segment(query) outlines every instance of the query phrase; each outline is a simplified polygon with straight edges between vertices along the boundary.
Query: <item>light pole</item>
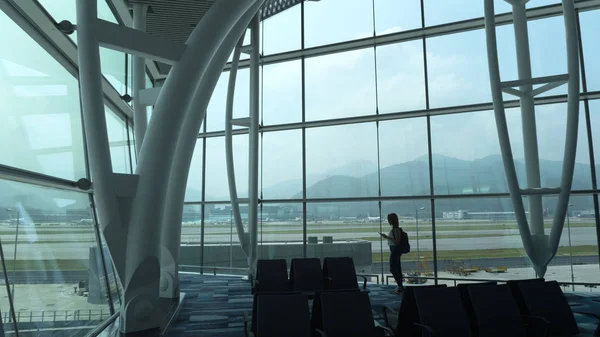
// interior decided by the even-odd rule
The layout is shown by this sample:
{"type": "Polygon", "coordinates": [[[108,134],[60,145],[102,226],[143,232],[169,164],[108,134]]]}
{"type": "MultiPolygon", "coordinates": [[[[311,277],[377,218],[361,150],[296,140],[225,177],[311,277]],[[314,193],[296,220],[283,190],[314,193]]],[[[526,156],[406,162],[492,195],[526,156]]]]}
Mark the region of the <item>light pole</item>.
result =
{"type": "Polygon", "coordinates": [[[418,218],[418,212],[419,210],[423,210],[426,208],[424,207],[419,207],[421,208],[415,209],[415,212],[416,228],[417,244],[417,259],[416,266],[417,276],[421,275],[420,274],[420,257],[419,238],[418,218]]]}
{"type": "Polygon", "coordinates": [[[568,234],[569,247],[570,263],[571,274],[572,286],[572,290],[575,291],[574,284],[574,272],[573,268],[572,247],[571,238],[570,217],[570,210],[573,205],[574,204],[570,204],[568,205],[567,214],[568,234]]]}
{"type": "MultiPolygon", "coordinates": [[[[20,216],[20,212],[18,208],[16,211],[11,208],[7,208],[6,211],[9,212],[15,212],[17,217],[16,228],[16,232],[14,244],[13,268],[13,278],[17,277],[16,276],[16,256],[17,252],[18,236],[19,232],[20,216]]],[[[11,294],[11,297],[14,299],[15,280],[13,279],[11,294]]]]}

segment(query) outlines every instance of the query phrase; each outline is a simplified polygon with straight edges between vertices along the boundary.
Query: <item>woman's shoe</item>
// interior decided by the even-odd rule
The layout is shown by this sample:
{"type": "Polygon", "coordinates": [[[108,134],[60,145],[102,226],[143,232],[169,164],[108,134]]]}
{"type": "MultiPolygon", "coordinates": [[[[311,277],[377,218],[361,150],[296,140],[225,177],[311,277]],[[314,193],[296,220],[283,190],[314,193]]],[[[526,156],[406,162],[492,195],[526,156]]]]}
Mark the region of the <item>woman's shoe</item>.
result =
{"type": "Polygon", "coordinates": [[[394,294],[398,294],[404,291],[404,287],[402,286],[397,286],[395,290],[393,292],[394,294]]]}

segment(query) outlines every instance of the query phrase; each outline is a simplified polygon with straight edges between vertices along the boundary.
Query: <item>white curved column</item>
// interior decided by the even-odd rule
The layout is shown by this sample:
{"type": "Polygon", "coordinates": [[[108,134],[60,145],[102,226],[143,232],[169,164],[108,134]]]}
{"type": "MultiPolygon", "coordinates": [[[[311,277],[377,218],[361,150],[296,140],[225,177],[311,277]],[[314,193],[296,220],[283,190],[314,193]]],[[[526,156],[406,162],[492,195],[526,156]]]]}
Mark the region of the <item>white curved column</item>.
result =
{"type": "Polygon", "coordinates": [[[494,15],[494,0],[485,0],[484,6],[485,16],[485,22],[486,42],[491,89],[495,118],[505,173],[510,194],[521,238],[526,252],[530,257],[535,255],[531,239],[531,234],[529,230],[528,222],[519,189],[519,185],[514,163],[506,119],[503,101],[497,49],[496,30],[494,15]]]}
{"type": "Polygon", "coordinates": [[[89,161],[89,166],[94,186],[94,196],[98,214],[98,221],[114,260],[117,271],[120,276],[124,276],[125,261],[124,230],[119,206],[116,199],[115,188],[106,124],[101,77],[101,71],[98,41],[95,34],[94,24],[97,19],[97,0],[77,0],[76,4],[77,24],[77,31],[80,95],[89,161]]]}
{"type": "MultiPolygon", "coordinates": [[[[132,65],[133,69],[132,70],[132,89],[134,113],[134,123],[135,145],[136,153],[139,155],[143,142],[147,127],[147,114],[145,105],[141,104],[139,91],[145,89],[145,59],[142,57],[134,55],[132,65]]],[[[141,31],[145,31],[146,23],[146,17],[147,5],[137,3],[133,3],[133,28],[141,31]]]]}
{"type": "Polygon", "coordinates": [[[255,1],[220,0],[214,3],[189,37],[186,50],[178,63],[173,66],[156,102],[152,119],[148,127],[138,160],[137,172],[139,176],[139,182],[133,203],[127,239],[127,255],[125,275],[123,279],[125,291],[125,302],[122,317],[124,323],[121,327],[121,331],[130,332],[156,328],[160,324],[157,318],[160,274],[160,247],[161,229],[171,166],[184,119],[195,90],[218,48],[235,24],[255,1]]]}
{"type": "Polygon", "coordinates": [[[546,264],[553,258],[557,251],[568,208],[569,200],[572,184],[576,155],[577,142],[579,118],[579,74],[578,43],[576,21],[576,15],[573,0],[562,0],[566,36],[567,58],[567,65],[569,77],[568,84],[567,120],[566,131],[565,150],[563,160],[561,183],[561,190],[558,201],[549,238],[550,256],[546,264]]]}
{"type": "Polygon", "coordinates": [[[185,197],[185,192],[190,166],[201,125],[206,113],[206,110],[215,87],[231,52],[240,35],[244,33],[250,20],[258,10],[263,1],[261,0],[248,9],[232,29],[215,54],[207,70],[196,89],[186,116],[185,122],[179,135],[176,151],[171,169],[165,209],[161,233],[161,297],[168,298],[177,298],[179,294],[178,270],[179,252],[181,239],[182,210],[185,197]]]}
{"type": "Polygon", "coordinates": [[[249,264],[249,268],[252,276],[256,268],[256,264],[258,256],[258,242],[257,238],[258,226],[258,184],[259,136],[259,89],[260,85],[259,68],[259,61],[260,57],[259,48],[259,14],[256,14],[251,23],[251,40],[250,69],[250,109],[249,144],[249,175],[248,194],[249,198],[248,209],[248,223],[250,247],[249,264]]]}
{"type": "Polygon", "coordinates": [[[232,210],[237,233],[242,249],[248,258],[250,251],[248,245],[249,241],[243,227],[239,205],[235,175],[233,152],[233,138],[232,133],[233,105],[236,81],[239,61],[241,50],[245,35],[245,30],[243,34],[240,38],[234,52],[231,64],[228,82],[228,88],[226,100],[225,119],[225,155],[229,190],[232,210]]]}

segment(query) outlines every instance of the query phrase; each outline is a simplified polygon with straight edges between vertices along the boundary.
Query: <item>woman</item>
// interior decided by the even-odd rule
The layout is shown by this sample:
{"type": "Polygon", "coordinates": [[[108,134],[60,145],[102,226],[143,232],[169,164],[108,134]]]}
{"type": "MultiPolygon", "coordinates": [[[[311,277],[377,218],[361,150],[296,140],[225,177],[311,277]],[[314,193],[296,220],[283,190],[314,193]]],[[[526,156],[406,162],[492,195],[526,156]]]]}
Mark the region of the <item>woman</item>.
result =
{"type": "Polygon", "coordinates": [[[388,222],[392,228],[388,235],[381,233],[379,234],[385,239],[386,239],[391,252],[389,261],[390,265],[390,270],[397,284],[396,289],[392,292],[397,293],[404,291],[403,282],[403,277],[401,267],[401,251],[400,246],[402,235],[402,230],[399,226],[399,221],[398,216],[394,213],[390,213],[387,217],[388,222]]]}

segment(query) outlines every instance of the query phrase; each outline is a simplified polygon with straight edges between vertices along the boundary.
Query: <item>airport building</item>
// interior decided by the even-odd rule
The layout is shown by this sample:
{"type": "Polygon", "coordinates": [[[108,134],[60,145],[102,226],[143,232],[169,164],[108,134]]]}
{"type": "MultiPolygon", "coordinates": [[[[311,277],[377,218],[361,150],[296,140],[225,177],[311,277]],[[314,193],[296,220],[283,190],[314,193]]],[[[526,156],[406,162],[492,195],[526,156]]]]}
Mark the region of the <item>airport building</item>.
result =
{"type": "MultiPolygon", "coordinates": [[[[282,289],[303,292],[335,288],[334,266],[344,266],[365,279],[364,288],[373,289],[369,304],[377,315],[403,290],[392,283],[443,285],[487,281],[503,283],[541,277],[560,286],[570,302],[600,295],[600,214],[598,180],[600,172],[600,0],[0,0],[0,337],[69,336],[246,336],[263,334],[242,312],[252,313],[256,291],[271,278],[260,280],[259,267],[274,262],[270,272],[283,267],[282,289]],[[396,232],[387,221],[393,212],[410,242],[410,252],[403,252],[398,272],[396,232]],[[293,282],[305,274],[293,268],[312,263],[319,272],[318,287],[304,289],[293,282]]],[[[598,324],[575,317],[581,329],[598,324]]],[[[386,327],[387,319],[375,315],[373,320],[386,327]]],[[[591,298],[582,306],[600,309],[591,298]]]]}

